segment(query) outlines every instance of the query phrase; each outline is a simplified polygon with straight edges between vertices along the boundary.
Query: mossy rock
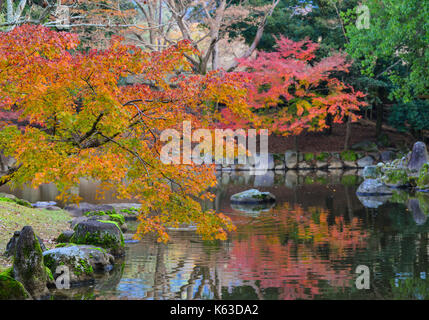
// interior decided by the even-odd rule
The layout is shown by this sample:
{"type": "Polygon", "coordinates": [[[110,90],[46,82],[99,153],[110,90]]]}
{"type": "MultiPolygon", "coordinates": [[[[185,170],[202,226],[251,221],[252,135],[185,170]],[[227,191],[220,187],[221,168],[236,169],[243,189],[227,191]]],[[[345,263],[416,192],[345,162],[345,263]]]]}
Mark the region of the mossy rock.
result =
{"type": "Polygon", "coordinates": [[[316,155],[316,160],[324,162],[328,160],[330,158],[330,154],[326,152],[323,152],[316,155]]]}
{"type": "Polygon", "coordinates": [[[381,179],[384,184],[390,187],[400,188],[409,186],[409,177],[407,171],[404,169],[389,169],[384,171],[384,175],[381,179]]]}
{"type": "Polygon", "coordinates": [[[55,273],[58,267],[65,266],[70,270],[70,286],[74,287],[88,284],[94,282],[96,273],[105,274],[113,268],[114,261],[114,257],[107,253],[105,249],[98,247],[86,245],[68,245],[64,247],[49,250],[44,253],[44,261],[45,263],[55,275],[55,277],[60,276],[55,273]]]}
{"type": "Polygon", "coordinates": [[[58,276],[56,273],[58,267],[63,266],[67,267],[69,271],[70,281],[71,286],[81,285],[94,282],[94,269],[91,264],[88,258],[83,254],[81,254],[79,249],[75,250],[77,252],[73,252],[73,248],[77,247],[65,247],[63,248],[58,248],[46,251],[44,254],[44,262],[51,275],[53,279],[58,276]]]}
{"type": "Polygon", "coordinates": [[[56,242],[61,243],[68,243],[73,235],[74,233],[74,231],[68,230],[63,232],[57,237],[56,242]]]}
{"type": "Polygon", "coordinates": [[[13,278],[9,276],[8,276],[6,272],[0,274],[0,300],[24,300],[31,299],[31,296],[21,283],[13,278]]]}
{"type": "Polygon", "coordinates": [[[120,226],[121,225],[125,223],[125,219],[123,214],[118,213],[114,210],[110,210],[112,211],[102,211],[88,212],[83,215],[90,217],[93,216],[108,216],[109,218],[109,220],[117,222],[120,226]]]}
{"type": "Polygon", "coordinates": [[[36,298],[44,296],[48,292],[46,285],[50,280],[43,262],[43,256],[41,247],[37,238],[31,226],[25,226],[21,231],[16,246],[13,267],[13,272],[15,280],[21,282],[29,293],[36,298]]]}
{"type": "Polygon", "coordinates": [[[268,192],[260,192],[259,190],[255,189],[252,189],[244,191],[243,192],[232,195],[230,199],[231,203],[238,204],[251,204],[266,203],[270,203],[275,202],[275,196],[268,192]]]}
{"type": "Polygon", "coordinates": [[[304,161],[308,162],[312,162],[315,158],[315,155],[312,153],[306,153],[302,156],[304,157],[304,161]]]}
{"type": "Polygon", "coordinates": [[[345,150],[340,153],[341,160],[345,161],[352,162],[356,161],[358,158],[358,156],[356,152],[352,150],[345,150]]]}
{"type": "Polygon", "coordinates": [[[110,221],[88,220],[80,223],[75,226],[74,231],[75,231],[70,241],[77,244],[84,244],[98,246],[108,250],[113,256],[121,256],[125,253],[124,246],[124,240],[122,231],[116,222],[110,221]]]}

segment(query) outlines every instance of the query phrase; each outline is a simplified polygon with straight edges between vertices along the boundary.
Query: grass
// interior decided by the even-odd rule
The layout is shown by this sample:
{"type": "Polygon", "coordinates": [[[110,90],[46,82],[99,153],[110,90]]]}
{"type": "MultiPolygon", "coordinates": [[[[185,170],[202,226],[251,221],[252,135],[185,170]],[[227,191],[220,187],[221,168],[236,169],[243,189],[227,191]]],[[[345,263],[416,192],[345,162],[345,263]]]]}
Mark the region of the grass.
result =
{"type": "Polygon", "coordinates": [[[51,240],[55,238],[63,231],[70,228],[68,221],[72,219],[67,212],[62,210],[52,211],[42,209],[30,208],[11,202],[4,201],[0,201],[0,271],[5,269],[11,265],[12,261],[3,256],[7,243],[13,235],[14,231],[19,231],[26,225],[32,226],[35,232],[41,239],[45,240],[44,244],[47,248],[54,247],[54,245],[51,240]]]}

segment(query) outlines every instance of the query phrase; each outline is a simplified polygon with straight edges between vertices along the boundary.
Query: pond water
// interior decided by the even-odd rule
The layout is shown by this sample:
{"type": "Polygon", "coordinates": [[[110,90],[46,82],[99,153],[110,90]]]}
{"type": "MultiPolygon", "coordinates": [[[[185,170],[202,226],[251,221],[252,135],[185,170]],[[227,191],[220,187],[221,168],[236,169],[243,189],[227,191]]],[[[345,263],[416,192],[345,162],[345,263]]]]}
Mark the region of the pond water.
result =
{"type": "MultiPolygon", "coordinates": [[[[97,279],[95,285],[56,293],[54,298],[81,299],[422,299],[429,298],[429,224],[425,218],[429,207],[429,195],[413,195],[400,191],[370,208],[365,207],[355,194],[356,188],[362,180],[355,172],[332,174],[321,172],[298,176],[292,171],[286,175],[270,173],[264,176],[252,176],[240,174],[219,173],[216,201],[204,205],[228,214],[237,226],[237,231],[231,234],[227,241],[219,242],[202,241],[193,231],[173,231],[169,244],[158,244],[154,239],[146,238],[137,243],[126,243],[126,257],[116,265],[111,274],[97,279]],[[275,206],[258,211],[251,208],[232,208],[229,201],[231,195],[254,187],[273,193],[277,199],[275,206]],[[370,275],[370,289],[357,289],[355,282],[357,277],[356,268],[361,265],[368,266],[370,275]],[[417,203],[417,208],[409,204],[413,201],[417,203]]],[[[52,200],[49,196],[36,198],[29,201],[52,200]]],[[[91,195],[82,194],[86,201],[91,200],[91,195]]]]}

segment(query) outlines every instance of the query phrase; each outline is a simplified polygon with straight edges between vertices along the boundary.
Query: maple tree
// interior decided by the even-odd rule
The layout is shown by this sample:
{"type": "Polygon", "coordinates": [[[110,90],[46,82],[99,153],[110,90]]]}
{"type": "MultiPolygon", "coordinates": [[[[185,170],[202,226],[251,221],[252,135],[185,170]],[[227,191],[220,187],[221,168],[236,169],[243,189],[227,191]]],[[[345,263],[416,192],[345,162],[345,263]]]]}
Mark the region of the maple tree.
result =
{"type": "MultiPolygon", "coordinates": [[[[353,122],[359,116],[352,112],[367,104],[360,99],[364,97],[363,93],[355,90],[335,76],[338,72],[348,72],[350,64],[347,60],[345,54],[337,53],[316,61],[316,54],[319,44],[306,40],[296,42],[284,37],[279,37],[275,52],[259,52],[255,58],[239,59],[239,67],[242,73],[250,79],[247,83],[249,104],[254,114],[253,124],[269,128],[272,132],[284,135],[299,135],[303,130],[314,131],[320,131],[327,127],[327,116],[331,115],[335,123],[342,122],[345,117],[349,117],[353,122]]],[[[242,118],[236,121],[227,108],[223,112],[225,117],[232,123],[242,122],[242,118]]]]}
{"type": "Polygon", "coordinates": [[[101,181],[100,196],[108,189],[114,190],[119,198],[135,198],[142,203],[138,233],[157,232],[160,241],[167,241],[166,227],[193,223],[204,238],[225,239],[227,232],[234,228],[231,222],[224,214],[203,210],[197,199],[210,199],[214,196],[206,190],[215,185],[214,166],[204,165],[166,165],[161,162],[159,154],[162,146],[159,137],[163,129],[180,128],[183,121],[191,121],[193,126],[214,125],[211,120],[216,117],[216,109],[210,105],[221,103],[231,108],[232,112],[246,116],[247,109],[243,82],[239,75],[210,72],[206,76],[187,74],[191,67],[184,54],[194,54],[195,50],[186,40],[160,52],[145,52],[136,47],[122,44],[120,38],[114,38],[107,50],[92,50],[86,53],[77,50],[79,41],[75,34],[53,31],[43,26],[25,25],[0,34],[0,108],[17,116],[15,121],[1,121],[0,147],[6,155],[16,158],[16,165],[3,180],[16,187],[28,182],[35,187],[45,183],[55,183],[64,201],[80,201],[72,191],[82,177],[101,181]],[[132,85],[119,85],[129,74],[141,74],[146,82],[132,85]]]}

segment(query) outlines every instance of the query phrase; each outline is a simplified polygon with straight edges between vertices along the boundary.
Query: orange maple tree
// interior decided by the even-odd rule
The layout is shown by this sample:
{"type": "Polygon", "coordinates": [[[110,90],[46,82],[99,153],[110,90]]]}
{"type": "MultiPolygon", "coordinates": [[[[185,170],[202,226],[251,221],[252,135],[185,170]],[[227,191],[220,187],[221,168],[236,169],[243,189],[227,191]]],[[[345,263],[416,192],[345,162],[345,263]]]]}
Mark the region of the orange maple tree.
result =
{"type": "Polygon", "coordinates": [[[166,165],[161,162],[159,154],[162,146],[159,137],[162,130],[173,127],[180,128],[183,121],[191,121],[194,127],[209,124],[216,115],[216,109],[210,106],[221,103],[227,106],[235,113],[247,114],[245,91],[238,75],[212,72],[204,76],[189,74],[190,66],[183,54],[192,55],[196,50],[185,40],[161,52],[145,52],[136,47],[124,45],[119,38],[114,38],[108,49],[81,52],[77,49],[79,42],[77,35],[63,32],[56,32],[41,26],[24,25],[9,32],[0,33],[0,109],[17,116],[17,121],[1,121],[0,146],[4,153],[16,159],[16,167],[3,180],[16,187],[28,182],[35,187],[45,183],[55,183],[64,201],[80,201],[72,191],[82,177],[101,181],[100,194],[105,190],[114,190],[120,198],[135,198],[141,202],[139,233],[157,232],[160,242],[169,239],[165,227],[191,223],[197,226],[197,231],[206,238],[225,239],[228,231],[234,229],[231,221],[221,213],[203,210],[198,200],[213,197],[206,189],[215,186],[214,166],[166,165]],[[122,85],[126,76],[137,74],[146,81],[133,85],[122,85]],[[26,123],[21,128],[17,123],[26,123]]]}
{"type": "MultiPolygon", "coordinates": [[[[285,135],[299,135],[303,130],[314,131],[320,131],[327,127],[327,116],[331,115],[334,123],[342,122],[347,115],[353,121],[359,117],[354,113],[367,104],[361,99],[366,95],[341,81],[338,77],[339,73],[349,71],[350,64],[347,60],[345,54],[337,53],[318,61],[315,54],[320,45],[307,40],[295,42],[282,36],[277,40],[275,52],[258,52],[257,56],[239,60],[239,68],[243,69],[242,74],[248,78],[247,84],[249,105],[254,113],[253,124],[268,128],[275,133],[285,135]]],[[[231,124],[235,123],[243,125],[243,119],[238,119],[226,108],[223,112],[225,117],[231,124]]]]}

